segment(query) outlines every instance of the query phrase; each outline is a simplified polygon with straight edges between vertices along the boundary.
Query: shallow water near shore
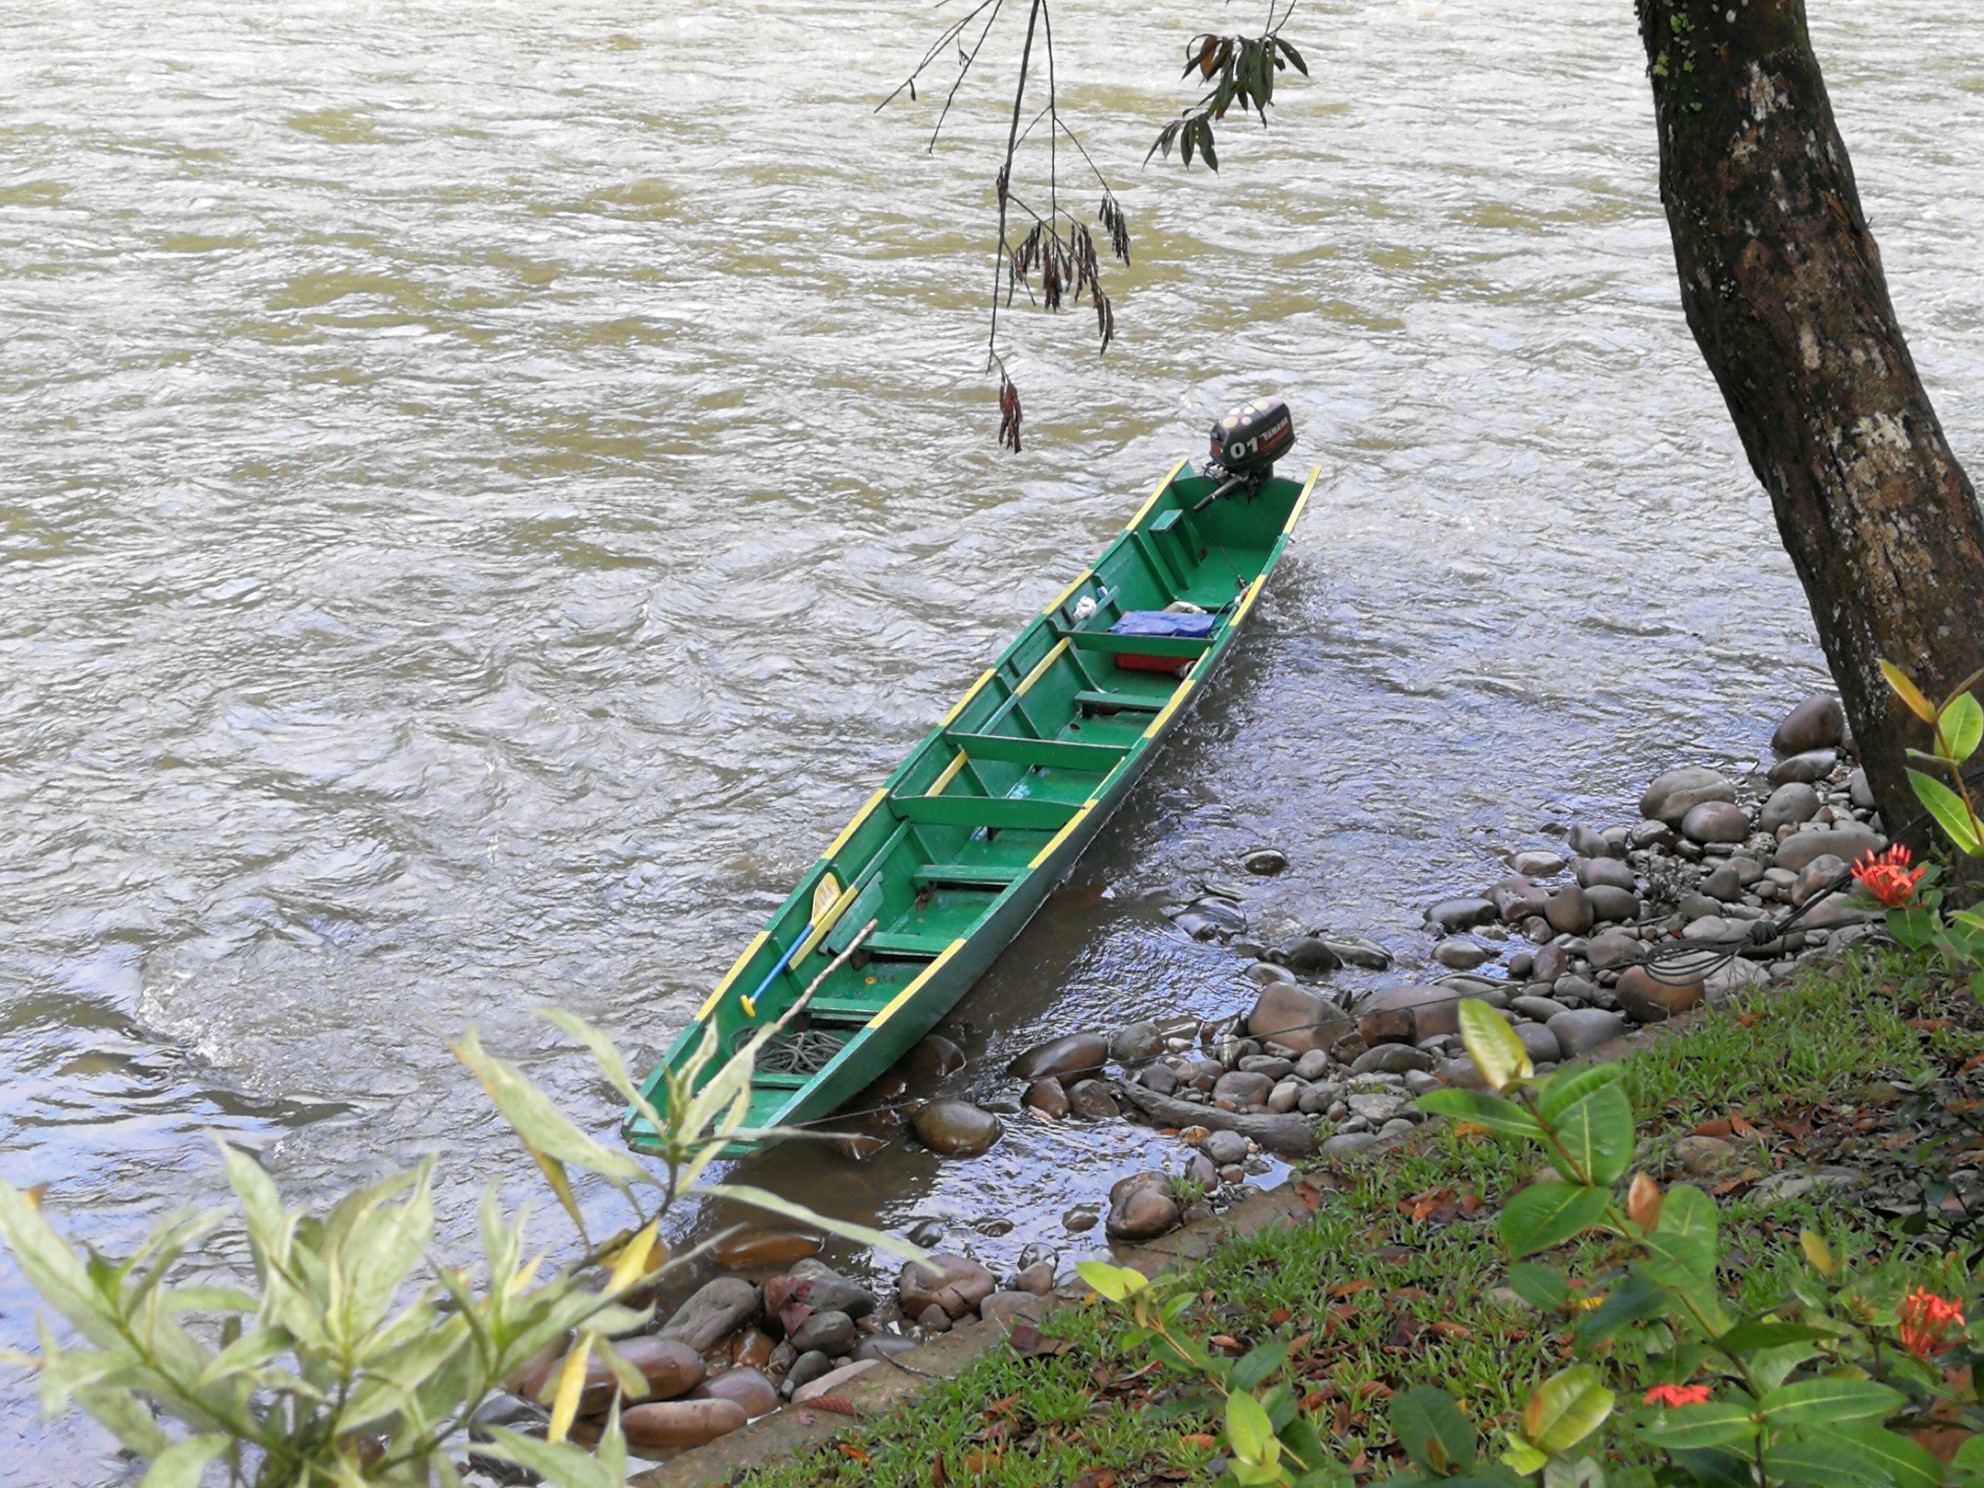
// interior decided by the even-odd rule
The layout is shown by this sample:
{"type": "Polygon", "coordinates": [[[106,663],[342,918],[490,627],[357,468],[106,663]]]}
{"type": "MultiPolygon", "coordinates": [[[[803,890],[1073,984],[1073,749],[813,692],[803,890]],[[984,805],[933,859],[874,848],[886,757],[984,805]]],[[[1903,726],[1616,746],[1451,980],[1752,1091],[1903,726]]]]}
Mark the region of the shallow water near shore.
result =
{"type": "MultiPolygon", "coordinates": [[[[926,10],[890,4],[347,6],[53,4],[0,15],[0,1081],[0,1170],[114,1250],[170,1206],[223,1193],[212,1135],[256,1149],[292,1196],[322,1196],[438,1154],[443,1250],[468,1255],[479,1186],[528,1187],[528,1167],[445,1042],[469,1025],[609,1135],[612,1093],[531,1009],[554,1001],[600,1024],[645,1069],[821,847],[1019,625],[1064,587],[1223,408],[1265,390],[1288,397],[1319,491],[1240,651],[1070,880],[954,1015],[971,1064],[951,1089],[1011,1101],[1006,1060],[1047,1035],[1239,1005],[1238,958],[1173,932],[1155,898],[1210,876],[1240,885],[1263,932],[1332,924],[1424,961],[1423,905],[1500,875],[1500,850],[1551,844],[1547,824],[1622,822],[1657,769],[1756,759],[1777,716],[1824,678],[1798,585],[1678,309],[1630,6],[1370,4],[1300,12],[1292,28],[1317,80],[1279,90],[1274,129],[1228,128],[1219,177],[1136,164],[1166,115],[1189,17],[1137,34],[1095,0],[1057,14],[1063,101],[1129,212],[1136,266],[1111,271],[1119,339],[1100,362],[1082,315],[1011,319],[1027,449],[1003,454],[982,357],[996,89],[987,84],[932,155],[929,106],[871,111],[925,44],[926,10]],[[1288,853],[1285,875],[1249,880],[1237,860],[1261,842],[1288,853]]],[[[1949,0],[1815,7],[1816,38],[1904,327],[1958,452],[1984,449],[1984,37],[1949,0]]],[[[1009,1120],[1000,1145],[962,1164],[898,1143],[864,1166],[782,1148],[734,1174],[885,1228],[929,1217],[995,1267],[1036,1241],[1074,1248],[1060,1214],[1176,1150],[1146,1130],[1009,1120]]],[[[94,1428],[39,1423],[27,1390],[0,1392],[0,1479],[95,1483],[125,1474],[94,1428]]],[[[32,1297],[0,1266],[0,1343],[32,1346],[32,1297]]]]}

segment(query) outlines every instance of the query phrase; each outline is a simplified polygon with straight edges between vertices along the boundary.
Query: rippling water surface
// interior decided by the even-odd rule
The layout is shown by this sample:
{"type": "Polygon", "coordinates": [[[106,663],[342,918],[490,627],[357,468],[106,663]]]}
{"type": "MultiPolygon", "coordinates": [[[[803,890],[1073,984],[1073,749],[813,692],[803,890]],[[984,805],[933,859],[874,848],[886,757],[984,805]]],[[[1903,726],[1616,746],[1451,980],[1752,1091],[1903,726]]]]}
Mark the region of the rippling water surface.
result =
{"type": "MultiPolygon", "coordinates": [[[[1012,319],[1028,447],[1002,455],[981,356],[995,98],[965,107],[952,142],[921,154],[931,106],[871,111],[922,45],[930,15],[898,3],[76,4],[0,9],[0,1081],[0,1175],[42,1182],[76,1227],[115,1247],[171,1204],[217,1196],[213,1134],[258,1150],[292,1195],[325,1195],[431,1152],[442,1158],[443,1244],[466,1247],[474,1188],[524,1172],[443,1040],[471,1024],[607,1131],[610,1097],[530,1009],[554,1000],[606,1026],[644,1066],[849,813],[1021,622],[1065,584],[1224,405],[1280,390],[1324,479],[1252,638],[1064,890],[961,1008],[971,1091],[1032,1038],[1127,1017],[1233,1006],[1232,955],[1179,942],[1149,900],[1274,842],[1294,867],[1250,888],[1257,923],[1361,929],[1422,960],[1421,904],[1497,871],[1496,851],[1543,842],[1546,823],[1619,820],[1649,772],[1683,758],[1752,759],[1773,716],[1821,676],[1799,590],[1677,309],[1631,7],[1552,1],[1314,5],[1293,24],[1318,80],[1281,91],[1271,134],[1229,126],[1220,177],[1138,168],[1187,32],[1225,12],[1131,22],[1099,0],[1059,13],[1062,95],[1130,212],[1137,264],[1113,271],[1120,338],[1101,362],[1081,317],[1012,319]]],[[[1902,318],[1959,451],[1983,432],[1984,37],[1951,0],[1822,4],[1817,37],[1902,318]]],[[[988,1158],[947,1167],[900,1147],[858,1171],[771,1156],[754,1176],[867,1220],[937,1216],[986,1259],[1002,1260],[1164,1145],[1140,1132],[1020,1125],[988,1158]]],[[[93,1482],[118,1470],[94,1432],[41,1425],[19,1389],[0,1397],[0,1477],[93,1482]]],[[[0,1342],[30,1343],[30,1300],[11,1269],[0,1275],[0,1342]]]]}

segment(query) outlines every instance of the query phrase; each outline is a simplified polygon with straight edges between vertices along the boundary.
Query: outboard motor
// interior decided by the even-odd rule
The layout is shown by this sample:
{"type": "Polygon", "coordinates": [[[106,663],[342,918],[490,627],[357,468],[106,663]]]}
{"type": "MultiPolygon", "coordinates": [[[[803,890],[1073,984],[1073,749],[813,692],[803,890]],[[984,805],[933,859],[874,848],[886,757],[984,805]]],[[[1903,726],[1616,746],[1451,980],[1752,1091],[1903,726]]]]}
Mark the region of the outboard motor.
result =
{"type": "Polygon", "coordinates": [[[1271,476],[1274,461],[1291,448],[1294,438],[1292,416],[1284,400],[1275,395],[1241,405],[1216,423],[1211,431],[1210,459],[1225,475],[1246,477],[1251,481],[1271,476]]]}

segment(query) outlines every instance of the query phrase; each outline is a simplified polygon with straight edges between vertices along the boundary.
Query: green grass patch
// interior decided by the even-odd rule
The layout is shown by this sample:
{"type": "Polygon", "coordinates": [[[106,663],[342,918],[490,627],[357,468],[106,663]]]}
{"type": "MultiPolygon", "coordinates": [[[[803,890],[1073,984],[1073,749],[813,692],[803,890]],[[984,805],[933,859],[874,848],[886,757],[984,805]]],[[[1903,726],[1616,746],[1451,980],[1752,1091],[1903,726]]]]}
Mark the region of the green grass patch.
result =
{"type": "MultiPolygon", "coordinates": [[[[1294,1343],[1284,1375],[1352,1468],[1379,1478],[1393,1470],[1385,1403],[1392,1392],[1425,1383],[1451,1389],[1485,1436],[1514,1420],[1534,1383],[1573,1359],[1563,1324],[1512,1304],[1501,1289],[1507,1262],[1493,1229],[1494,1211],[1538,1169],[1535,1151],[1469,1135],[1442,1121],[1402,1152],[1341,1163],[1310,1220],[1230,1241],[1188,1275],[1197,1300],[1185,1323],[1196,1336],[1226,1339],[1235,1353],[1274,1337],[1294,1343]]],[[[1110,1313],[1093,1306],[1058,1314],[1045,1330],[1072,1345],[1060,1356],[1024,1357],[1004,1345],[884,1418],[852,1425],[831,1446],[745,1479],[761,1488],[1086,1485],[1090,1488],[1209,1480],[1208,1418],[1193,1409],[1183,1382],[1120,1346],[1122,1328],[1110,1313]]],[[[1711,1012],[1630,1058],[1630,1084],[1642,1122],[1638,1166],[1669,1177],[1674,1142],[1703,1123],[1732,1117],[1762,1125],[1858,1100],[1893,1106],[1892,1084],[1984,1047],[1974,1005],[1927,968],[1892,954],[1860,953],[1843,966],[1711,1012]]],[[[1746,1311],[1782,1297],[1797,1262],[1799,1229],[1814,1228],[1843,1256],[1906,1254],[1921,1283],[1947,1289],[1955,1264],[1926,1246],[1907,1252],[1888,1221],[1857,1209],[1850,1195],[1824,1188],[1807,1200],[1724,1203],[1726,1278],[1746,1311]]],[[[1589,1241],[1568,1257],[1569,1276],[1597,1274],[1608,1260],[1602,1241],[1589,1241]]],[[[1761,1133],[1750,1146],[1766,1161],[1761,1133]]]]}

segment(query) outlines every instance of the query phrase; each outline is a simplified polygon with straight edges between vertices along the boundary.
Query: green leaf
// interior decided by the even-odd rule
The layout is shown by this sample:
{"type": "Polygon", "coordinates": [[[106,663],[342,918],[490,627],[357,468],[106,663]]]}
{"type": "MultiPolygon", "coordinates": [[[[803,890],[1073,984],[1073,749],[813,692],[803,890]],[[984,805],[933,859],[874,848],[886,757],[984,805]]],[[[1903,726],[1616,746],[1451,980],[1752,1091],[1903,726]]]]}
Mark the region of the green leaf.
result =
{"type": "Polygon", "coordinates": [[[1669,1289],[1652,1284],[1644,1275],[1632,1274],[1611,1292],[1596,1310],[1579,1319],[1573,1330],[1579,1349],[1591,1349],[1613,1336],[1629,1323],[1659,1314],[1667,1309],[1671,1298],[1669,1289]]]}
{"type": "Polygon", "coordinates": [[[1729,1446],[1752,1440],[1758,1429],[1749,1407],[1734,1402],[1712,1402],[1664,1410],[1657,1421],[1642,1428],[1642,1436],[1653,1444],[1670,1449],[1693,1449],[1729,1446]]]}
{"type": "Polygon", "coordinates": [[[1767,1444],[1763,1456],[1764,1480],[1804,1485],[1808,1488],[1858,1488],[1887,1481],[1879,1471],[1844,1456],[1832,1444],[1811,1440],[1790,1439],[1767,1444]]]}
{"type": "Polygon", "coordinates": [[[1543,1488],[1604,1488],[1605,1480],[1602,1468],[1595,1458],[1587,1457],[1573,1461],[1561,1457],[1550,1460],[1544,1470],[1543,1488]]]}
{"type": "Polygon", "coordinates": [[[1488,1085],[1500,1092],[1517,1079],[1525,1079],[1533,1074],[1533,1066],[1521,1041],[1497,1011],[1479,999],[1465,999],[1458,1004],[1457,1015],[1460,1034],[1467,1052],[1488,1085]]]}
{"type": "Polygon", "coordinates": [[[198,1488],[203,1469],[227,1450],[231,1440],[226,1434],[208,1433],[175,1442],[155,1458],[142,1481],[142,1488],[198,1488]]]}
{"type": "Polygon", "coordinates": [[[1771,1426],[1780,1427],[1810,1422],[1857,1420],[1867,1418],[1883,1418],[1899,1409],[1907,1399],[1900,1392],[1868,1380],[1824,1378],[1787,1384],[1764,1395],[1757,1408],[1771,1426]]]}
{"type": "Polygon", "coordinates": [[[1464,1470],[1473,1466],[1476,1453],[1476,1437],[1474,1429],[1447,1390],[1422,1385],[1405,1391],[1393,1397],[1389,1411],[1390,1427],[1414,1463],[1437,1476],[1446,1476],[1457,1468],[1464,1470]]]}
{"type": "Polygon", "coordinates": [[[1984,708],[1973,693],[1963,692],[1951,698],[1938,717],[1937,726],[1949,759],[1956,764],[1961,764],[1969,759],[1984,739],[1984,708]]]}
{"type": "Polygon", "coordinates": [[[1958,1449],[1951,1460],[1951,1465],[1964,1474],[1984,1475],[1984,1434],[1970,1436],[1958,1449]]]}
{"type": "Polygon", "coordinates": [[[1625,1076],[1624,1065],[1609,1063],[1577,1068],[1560,1069],[1542,1082],[1537,1091],[1537,1114],[1544,1123],[1554,1123],[1562,1113],[1597,1090],[1622,1081],[1625,1076]]]}
{"type": "Polygon", "coordinates": [[[1692,1185],[1676,1184],[1666,1192],[1658,1225],[1645,1239],[1648,1273],[1663,1284],[1685,1288],[1713,1288],[1716,1262],[1717,1216],[1713,1201],[1692,1185]]]}
{"type": "Polygon", "coordinates": [[[1253,1463],[1271,1465],[1279,1459],[1280,1447],[1267,1412],[1251,1393],[1237,1392],[1228,1395],[1225,1416],[1227,1439],[1237,1456],[1253,1463]]]}
{"type": "Polygon", "coordinates": [[[1943,1476],[1940,1465],[1926,1449],[1913,1440],[1871,1422],[1821,1423],[1808,1428],[1804,1436],[1868,1469],[1879,1480],[1892,1484],[1894,1488],[1940,1488],[1943,1476]]]}
{"type": "Polygon", "coordinates": [[[93,1285],[86,1266],[48,1222],[36,1202],[10,1184],[0,1180],[0,1234],[20,1270],[44,1303],[58,1311],[90,1342],[101,1348],[114,1349],[122,1346],[122,1334],[115,1311],[106,1304],[93,1285]]]}
{"type": "Polygon", "coordinates": [[[1958,847],[1968,855],[1975,856],[1984,851],[1984,843],[1980,843],[1962,799],[1946,786],[1920,771],[1911,768],[1906,772],[1917,797],[1958,847]]]}
{"type": "Polygon", "coordinates": [[[1293,66],[1304,76],[1308,76],[1308,70],[1305,62],[1301,55],[1293,45],[1284,39],[1277,37],[1276,42],[1279,48],[1293,66]]]}
{"type": "Polygon", "coordinates": [[[1603,1386],[1595,1367],[1583,1363],[1562,1371],[1548,1379],[1533,1392],[1524,1414],[1524,1437],[1541,1450],[1554,1456],[1564,1453],[1591,1434],[1613,1412],[1615,1395],[1603,1386]]]}
{"type": "Polygon", "coordinates": [[[1669,1447],[1668,1452],[1674,1462],[1702,1488],[1755,1488],[1755,1478],[1750,1464],[1746,1459],[1721,1450],[1677,1448],[1669,1447]]]}
{"type": "Polygon", "coordinates": [[[1596,1089],[1564,1110],[1550,1125],[1569,1160],[1569,1166],[1552,1150],[1552,1162],[1572,1181],[1609,1189],[1627,1171],[1634,1149],[1634,1119],[1631,1105],[1622,1086],[1615,1081],[1596,1089]]]}
{"type": "Polygon", "coordinates": [[[1910,710],[1924,723],[1934,723],[1937,717],[1936,708],[1905,673],[1895,664],[1882,660],[1878,665],[1891,688],[1910,710]]]}
{"type": "Polygon", "coordinates": [[[783,1198],[764,1189],[746,1185],[706,1184],[695,1190],[700,1194],[725,1197],[733,1200],[872,1247],[885,1250],[911,1261],[921,1261],[927,1256],[925,1251],[898,1237],[847,1221],[824,1216],[805,1206],[783,1198]]]}
{"type": "Polygon", "coordinates": [[[484,1051],[472,1029],[453,1048],[458,1057],[478,1076],[496,1107],[527,1146],[555,1161],[595,1173],[623,1188],[630,1183],[659,1184],[644,1166],[624,1151],[610,1149],[586,1136],[544,1093],[536,1088],[515,1066],[484,1051]]]}
{"type": "Polygon", "coordinates": [[[1727,1354],[1745,1353],[1794,1344],[1827,1340],[1837,1336],[1833,1331],[1805,1325],[1770,1321],[1750,1321],[1741,1323],[1715,1339],[1716,1347],[1727,1354]]]}
{"type": "Polygon", "coordinates": [[[1478,1125],[1505,1134],[1541,1139],[1543,1129],[1529,1112],[1512,1101],[1480,1091],[1457,1089],[1435,1090],[1419,1097],[1415,1103],[1418,1109],[1478,1125]]]}
{"type": "Polygon", "coordinates": [[[1518,1257],[1553,1248],[1591,1228],[1603,1219],[1610,1198],[1607,1189],[1560,1183],[1540,1183],[1516,1193],[1506,1205],[1498,1225],[1504,1244],[1518,1257]]]}
{"type": "MultiPolygon", "coordinates": [[[[1291,1457],[1298,1471],[1315,1472],[1333,1466],[1329,1453],[1314,1423],[1308,1416],[1299,1413],[1277,1432],[1286,1456],[1291,1457]]],[[[1343,1477],[1347,1480],[1349,1474],[1343,1472],[1343,1477]]]]}
{"type": "Polygon", "coordinates": [[[1235,1362],[1228,1380],[1229,1388],[1252,1392],[1279,1368],[1288,1355],[1289,1345],[1285,1340],[1272,1340],[1259,1345],[1235,1362]]]}
{"type": "Polygon", "coordinates": [[[1554,1312],[1562,1306],[1568,1295],[1569,1288],[1565,1277],[1553,1268],[1529,1262],[1516,1262],[1508,1268],[1508,1284],[1526,1303],[1542,1312],[1554,1312]]]}
{"type": "Polygon", "coordinates": [[[1201,151],[1206,164],[1216,174],[1219,169],[1217,155],[1214,142],[1214,132],[1210,119],[1201,119],[1201,151]]]}
{"type": "Polygon", "coordinates": [[[568,1443],[555,1444],[498,1427],[481,1428],[490,1439],[478,1449],[487,1455],[515,1463],[536,1473],[556,1488],[621,1488],[605,1464],[583,1449],[568,1443]]]}

